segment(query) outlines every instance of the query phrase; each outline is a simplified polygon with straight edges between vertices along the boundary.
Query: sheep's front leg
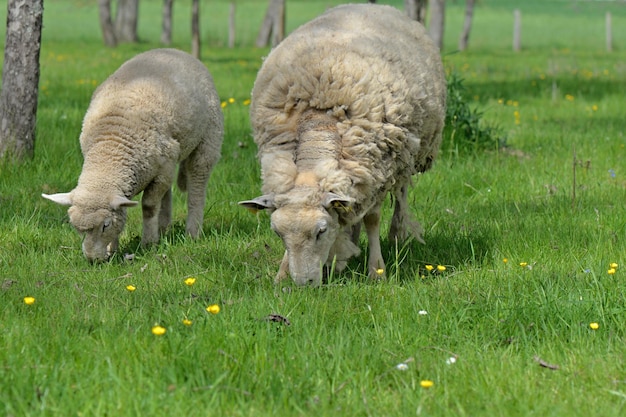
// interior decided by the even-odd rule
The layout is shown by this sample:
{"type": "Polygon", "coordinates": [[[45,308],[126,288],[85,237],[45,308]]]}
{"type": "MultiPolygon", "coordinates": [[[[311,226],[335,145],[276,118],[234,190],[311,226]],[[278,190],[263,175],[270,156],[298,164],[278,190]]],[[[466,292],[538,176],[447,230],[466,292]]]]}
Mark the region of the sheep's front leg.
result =
{"type": "Polygon", "coordinates": [[[145,246],[159,242],[159,226],[160,212],[162,205],[162,201],[169,190],[171,193],[171,178],[159,176],[144,190],[142,198],[143,228],[141,244],[145,246]]]}
{"type": "Polygon", "coordinates": [[[172,215],[172,191],[170,186],[166,192],[161,201],[159,215],[159,232],[164,233],[171,223],[172,215]]]}
{"type": "Polygon", "coordinates": [[[279,270],[274,280],[274,283],[277,284],[281,281],[287,278],[288,273],[289,269],[289,260],[288,253],[286,250],[285,253],[280,265],[279,270]]]}
{"type": "Polygon", "coordinates": [[[384,277],[386,272],[385,266],[381,251],[380,238],[380,205],[371,210],[363,219],[363,221],[368,239],[369,250],[368,269],[370,278],[375,278],[384,277]]]}

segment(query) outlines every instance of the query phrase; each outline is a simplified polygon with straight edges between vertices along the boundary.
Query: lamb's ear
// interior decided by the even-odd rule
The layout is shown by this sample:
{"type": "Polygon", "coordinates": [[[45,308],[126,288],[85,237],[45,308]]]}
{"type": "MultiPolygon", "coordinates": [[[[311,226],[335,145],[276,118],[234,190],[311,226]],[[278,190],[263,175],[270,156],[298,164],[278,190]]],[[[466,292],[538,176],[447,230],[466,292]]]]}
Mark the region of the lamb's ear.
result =
{"type": "Polygon", "coordinates": [[[42,194],[42,197],[61,205],[71,206],[72,204],[71,192],[67,193],[58,193],[50,195],[46,194],[42,194]]]}
{"type": "Polygon", "coordinates": [[[334,208],[349,211],[354,201],[354,199],[331,192],[328,192],[324,194],[322,202],[323,207],[327,209],[334,208]]]}
{"type": "Polygon", "coordinates": [[[260,210],[271,209],[275,208],[273,195],[264,195],[254,199],[245,201],[240,201],[238,204],[242,206],[252,212],[255,213],[260,210]]]}
{"type": "Polygon", "coordinates": [[[123,207],[127,208],[129,207],[133,207],[139,204],[137,202],[129,199],[123,196],[114,196],[110,202],[110,205],[112,209],[116,210],[123,207]]]}

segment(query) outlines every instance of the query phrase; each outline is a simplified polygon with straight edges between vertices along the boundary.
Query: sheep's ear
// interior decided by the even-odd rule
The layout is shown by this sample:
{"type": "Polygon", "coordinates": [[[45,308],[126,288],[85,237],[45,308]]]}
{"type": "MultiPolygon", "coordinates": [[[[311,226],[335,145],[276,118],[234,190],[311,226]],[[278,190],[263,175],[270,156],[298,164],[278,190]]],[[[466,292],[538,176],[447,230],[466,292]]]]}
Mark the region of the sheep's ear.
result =
{"type": "Polygon", "coordinates": [[[342,209],[348,211],[355,199],[330,192],[324,194],[322,202],[323,207],[327,209],[333,208],[338,209],[342,209]]]}
{"type": "Polygon", "coordinates": [[[138,202],[130,200],[127,198],[123,196],[114,196],[110,202],[110,205],[112,209],[116,210],[123,207],[125,208],[132,207],[138,205],[138,202]]]}
{"type": "Polygon", "coordinates": [[[71,206],[72,204],[71,192],[69,193],[58,193],[50,195],[46,194],[42,194],[42,197],[61,205],[71,206]]]}
{"type": "Polygon", "coordinates": [[[254,199],[245,201],[241,201],[237,203],[247,209],[253,213],[255,213],[260,210],[271,209],[275,208],[273,195],[264,195],[254,199]]]}

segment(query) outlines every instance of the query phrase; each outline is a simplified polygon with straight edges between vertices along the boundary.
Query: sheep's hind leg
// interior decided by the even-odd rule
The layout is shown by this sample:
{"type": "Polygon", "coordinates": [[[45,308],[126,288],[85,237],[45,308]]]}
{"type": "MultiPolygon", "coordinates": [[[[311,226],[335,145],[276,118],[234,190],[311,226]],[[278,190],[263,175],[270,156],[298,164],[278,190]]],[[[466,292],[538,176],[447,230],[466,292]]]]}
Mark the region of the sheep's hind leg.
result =
{"type": "Polygon", "coordinates": [[[394,212],[392,217],[390,229],[388,235],[389,242],[402,241],[408,239],[412,234],[419,242],[424,243],[422,236],[423,234],[423,230],[420,224],[416,221],[411,219],[411,213],[407,203],[408,195],[408,185],[403,185],[398,193],[394,193],[394,198],[395,202],[394,207],[394,212]]]}
{"type": "Polygon", "coordinates": [[[386,271],[383,257],[382,257],[380,241],[380,205],[371,210],[363,219],[363,221],[368,239],[369,250],[368,269],[370,278],[378,278],[385,277],[386,271]]]}

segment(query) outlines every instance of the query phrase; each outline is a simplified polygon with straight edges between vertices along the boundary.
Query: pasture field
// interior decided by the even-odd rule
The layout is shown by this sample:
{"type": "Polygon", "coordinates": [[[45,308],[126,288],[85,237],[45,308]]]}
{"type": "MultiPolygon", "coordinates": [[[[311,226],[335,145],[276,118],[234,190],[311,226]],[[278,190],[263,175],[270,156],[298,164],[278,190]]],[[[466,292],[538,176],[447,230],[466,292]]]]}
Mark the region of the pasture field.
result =
{"type": "MultiPolygon", "coordinates": [[[[185,196],[175,190],[174,225],[157,247],[139,249],[141,212],[131,208],[119,254],[106,264],[88,265],[80,251],[80,237],[69,225],[65,209],[41,198],[39,194],[68,191],[75,185],[82,166],[78,140],[82,119],[94,88],[127,59],[141,51],[158,47],[161,0],[141,0],[139,31],[142,43],[105,49],[98,33],[96,0],[52,0],[45,3],[36,158],[20,165],[0,162],[0,415],[5,416],[508,416],[622,416],[626,411],[626,6],[624,2],[534,0],[523,2],[523,51],[512,53],[512,10],[520,1],[479,0],[468,52],[455,52],[465,2],[448,2],[444,63],[449,73],[464,78],[467,101],[503,134],[497,145],[472,149],[460,145],[458,135],[448,141],[433,169],[417,179],[411,194],[412,208],[425,229],[426,244],[382,242],[389,276],[386,282],[370,282],[365,275],[364,254],[350,262],[348,270],[318,288],[296,288],[288,282],[272,285],[283,251],[282,243],[271,231],[267,214],[253,215],[237,206],[237,202],[260,195],[259,171],[249,125],[247,105],[255,75],[267,50],[252,47],[267,1],[237,0],[238,47],[226,49],[228,0],[202,1],[203,61],[212,73],[225,108],[226,133],[221,160],[210,179],[203,235],[197,242],[184,236],[185,196]],[[604,51],[604,12],[612,11],[614,52],[604,51]],[[166,330],[161,336],[152,333],[156,325],[166,330]]],[[[330,0],[289,0],[286,10],[289,30],[340,1],[330,0]]],[[[189,51],[188,5],[175,4],[174,46],[189,51]]],[[[1,21],[5,21],[6,1],[1,1],[1,21]]]]}

